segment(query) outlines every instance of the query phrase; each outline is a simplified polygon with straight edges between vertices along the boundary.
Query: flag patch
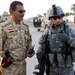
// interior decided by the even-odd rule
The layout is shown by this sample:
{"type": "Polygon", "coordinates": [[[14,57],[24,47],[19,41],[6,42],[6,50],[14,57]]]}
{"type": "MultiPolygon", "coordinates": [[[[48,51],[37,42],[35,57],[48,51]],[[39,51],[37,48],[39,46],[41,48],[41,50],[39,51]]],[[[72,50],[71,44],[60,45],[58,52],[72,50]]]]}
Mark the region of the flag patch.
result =
{"type": "Polygon", "coordinates": [[[8,28],[8,31],[9,33],[14,32],[14,28],[8,28]]]}

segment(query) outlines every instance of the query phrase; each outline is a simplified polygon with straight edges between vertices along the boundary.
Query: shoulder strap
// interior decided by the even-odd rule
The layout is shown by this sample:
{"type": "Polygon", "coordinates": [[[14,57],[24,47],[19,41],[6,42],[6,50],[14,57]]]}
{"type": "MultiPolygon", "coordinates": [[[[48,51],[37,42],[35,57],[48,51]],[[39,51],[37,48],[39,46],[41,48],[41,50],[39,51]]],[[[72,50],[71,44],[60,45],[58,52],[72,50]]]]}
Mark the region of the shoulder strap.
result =
{"type": "Polygon", "coordinates": [[[63,24],[64,26],[64,31],[68,36],[69,34],[66,30],[67,27],[65,23],[63,24]]]}
{"type": "Polygon", "coordinates": [[[64,31],[66,34],[66,27],[64,22],[63,26],[64,24],[64,31]]]}
{"type": "Polygon", "coordinates": [[[50,49],[49,46],[49,42],[48,38],[49,30],[45,38],[45,47],[46,51],[45,49],[46,54],[48,54],[50,49]]]}

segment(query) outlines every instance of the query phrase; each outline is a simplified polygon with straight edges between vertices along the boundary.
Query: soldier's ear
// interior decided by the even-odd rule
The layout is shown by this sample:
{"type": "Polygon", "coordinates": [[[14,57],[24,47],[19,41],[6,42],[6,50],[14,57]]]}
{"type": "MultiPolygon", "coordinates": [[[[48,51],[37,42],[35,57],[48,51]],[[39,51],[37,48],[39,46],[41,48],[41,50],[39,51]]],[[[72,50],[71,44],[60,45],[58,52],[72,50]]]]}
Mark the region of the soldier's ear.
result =
{"type": "Polygon", "coordinates": [[[10,14],[13,14],[13,11],[11,10],[9,10],[10,14]]]}

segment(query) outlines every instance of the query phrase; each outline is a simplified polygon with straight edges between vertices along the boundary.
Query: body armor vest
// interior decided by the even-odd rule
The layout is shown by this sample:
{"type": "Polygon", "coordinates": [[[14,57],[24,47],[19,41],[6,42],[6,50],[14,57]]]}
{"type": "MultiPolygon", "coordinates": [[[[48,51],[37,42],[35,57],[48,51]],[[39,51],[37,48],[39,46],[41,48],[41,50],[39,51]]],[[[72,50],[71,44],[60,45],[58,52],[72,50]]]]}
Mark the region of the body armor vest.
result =
{"type": "Polygon", "coordinates": [[[58,34],[61,33],[65,33],[64,28],[63,26],[56,28],[52,28],[51,31],[51,35],[49,37],[50,39],[49,40],[51,51],[52,52],[56,52],[54,51],[60,52],[62,49],[63,44],[58,38],[58,34]]]}
{"type": "MultiPolygon", "coordinates": [[[[60,27],[54,28],[54,27],[50,29],[50,35],[48,35],[49,45],[50,49],[49,58],[51,64],[55,64],[54,63],[57,65],[58,63],[58,66],[62,67],[67,66],[71,66],[72,65],[71,61],[72,63],[71,59],[71,55],[65,56],[66,52],[67,50],[68,52],[67,48],[69,47],[66,47],[66,44],[62,42],[58,39],[58,34],[61,33],[66,33],[68,35],[65,31],[64,26],[63,24],[59,26],[60,27]]],[[[63,38],[63,37],[62,36],[62,38],[63,38]]]]}

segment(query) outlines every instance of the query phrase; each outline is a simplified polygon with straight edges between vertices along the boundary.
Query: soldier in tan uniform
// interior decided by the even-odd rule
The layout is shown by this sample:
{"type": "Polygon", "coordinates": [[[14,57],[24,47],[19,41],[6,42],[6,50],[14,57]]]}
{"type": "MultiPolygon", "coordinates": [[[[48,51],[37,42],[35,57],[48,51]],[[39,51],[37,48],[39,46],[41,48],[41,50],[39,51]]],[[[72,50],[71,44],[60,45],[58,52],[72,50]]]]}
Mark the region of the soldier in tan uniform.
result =
{"type": "Polygon", "coordinates": [[[25,12],[23,5],[23,3],[19,1],[13,1],[10,5],[10,9],[9,9],[11,17],[11,19],[1,24],[0,25],[0,50],[4,50],[4,52],[2,56],[4,57],[7,56],[7,58],[6,62],[2,64],[3,67],[2,70],[2,75],[26,75],[26,63],[25,58],[26,60],[27,56],[31,58],[34,54],[35,52],[33,51],[30,55],[29,52],[32,47],[32,39],[30,34],[28,25],[26,25],[23,21],[23,19],[25,12]],[[7,67],[3,66],[3,65],[7,62],[8,64],[10,61],[12,61],[12,63],[7,67]],[[9,54],[6,53],[8,50],[9,54]]]}
{"type": "Polygon", "coordinates": [[[46,29],[47,25],[48,27],[49,21],[47,18],[47,13],[44,13],[44,16],[42,18],[42,25],[41,23],[42,28],[46,29]]]}

